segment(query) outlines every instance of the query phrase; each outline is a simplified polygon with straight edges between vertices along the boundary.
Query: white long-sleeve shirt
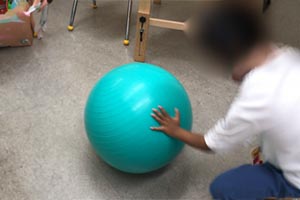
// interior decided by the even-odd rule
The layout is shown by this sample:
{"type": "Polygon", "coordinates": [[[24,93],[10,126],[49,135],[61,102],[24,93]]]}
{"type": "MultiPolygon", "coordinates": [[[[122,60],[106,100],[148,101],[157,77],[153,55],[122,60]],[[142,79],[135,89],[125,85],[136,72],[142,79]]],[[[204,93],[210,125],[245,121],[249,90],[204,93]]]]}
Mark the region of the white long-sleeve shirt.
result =
{"type": "Polygon", "coordinates": [[[285,177],[291,184],[300,189],[300,54],[297,50],[290,48],[279,49],[276,56],[247,74],[241,85],[240,90],[238,95],[232,104],[225,118],[220,120],[205,136],[205,140],[208,146],[215,152],[222,152],[227,151],[241,143],[246,142],[257,136],[261,139],[262,151],[264,159],[278,168],[282,170],[285,177]]]}

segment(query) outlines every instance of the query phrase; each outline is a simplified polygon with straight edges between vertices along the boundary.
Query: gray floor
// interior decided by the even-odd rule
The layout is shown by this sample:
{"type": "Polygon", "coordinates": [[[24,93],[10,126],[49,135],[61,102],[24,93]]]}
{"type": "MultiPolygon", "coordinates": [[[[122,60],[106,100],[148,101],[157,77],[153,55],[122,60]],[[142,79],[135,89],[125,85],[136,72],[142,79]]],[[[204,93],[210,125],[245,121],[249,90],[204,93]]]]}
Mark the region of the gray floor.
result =
{"type": "MultiPolygon", "coordinates": [[[[248,149],[242,149],[227,155],[208,155],[186,147],[180,156],[166,168],[154,173],[143,175],[132,175],[119,172],[109,167],[95,155],[88,142],[83,126],[83,111],[88,94],[93,85],[104,73],[117,66],[132,61],[133,45],[127,48],[122,45],[126,5],[126,1],[100,1],[98,10],[92,10],[87,1],[80,0],[76,20],[76,29],[71,34],[66,30],[72,1],[56,0],[51,7],[48,28],[45,38],[41,41],[35,40],[34,46],[25,48],[0,48],[0,200],[24,199],[29,200],[53,199],[57,200],[80,199],[210,199],[208,188],[210,181],[220,172],[243,163],[250,161],[248,149]]],[[[181,32],[151,28],[150,40],[147,58],[148,62],[159,65],[176,75],[186,88],[191,98],[194,114],[194,130],[205,132],[225,113],[237,90],[237,85],[231,81],[229,72],[218,69],[196,53],[181,32]]],[[[295,46],[300,46],[300,0],[275,0],[266,17],[270,18],[275,38],[279,41],[295,46]]],[[[185,20],[194,6],[195,2],[166,1],[160,7],[154,6],[154,15],[174,19],[185,20]]],[[[133,19],[132,33],[135,28],[133,19]]]]}

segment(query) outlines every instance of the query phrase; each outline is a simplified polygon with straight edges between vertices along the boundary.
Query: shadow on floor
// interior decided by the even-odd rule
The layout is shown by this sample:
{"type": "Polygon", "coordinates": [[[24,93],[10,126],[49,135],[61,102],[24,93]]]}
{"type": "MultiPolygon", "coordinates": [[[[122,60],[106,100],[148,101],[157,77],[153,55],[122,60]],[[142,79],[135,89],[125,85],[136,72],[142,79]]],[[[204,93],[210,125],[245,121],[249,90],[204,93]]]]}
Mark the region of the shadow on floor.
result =
{"type": "MultiPolygon", "coordinates": [[[[165,167],[153,172],[145,174],[130,174],[119,171],[106,164],[103,160],[95,156],[92,158],[85,162],[86,169],[89,173],[90,179],[92,179],[96,184],[105,181],[116,192],[121,199],[179,199],[186,192],[188,183],[191,176],[188,170],[179,169],[177,170],[176,166],[171,164],[165,167]]],[[[102,193],[105,192],[111,193],[111,189],[107,190],[102,189],[97,190],[102,193]]],[[[95,153],[90,146],[89,154],[95,154],[95,153]]],[[[176,159],[172,162],[176,163],[176,159]]]]}

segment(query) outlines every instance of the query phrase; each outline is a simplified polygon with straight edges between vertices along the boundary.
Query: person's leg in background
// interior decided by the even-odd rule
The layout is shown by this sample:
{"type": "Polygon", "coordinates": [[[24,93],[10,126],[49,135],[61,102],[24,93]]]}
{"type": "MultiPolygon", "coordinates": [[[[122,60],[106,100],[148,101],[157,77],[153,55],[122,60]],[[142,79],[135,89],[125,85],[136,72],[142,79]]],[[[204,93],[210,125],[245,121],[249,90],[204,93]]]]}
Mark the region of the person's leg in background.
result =
{"type": "Polygon", "coordinates": [[[262,199],[270,197],[284,198],[285,197],[300,197],[300,191],[287,182],[283,176],[282,172],[274,167],[268,163],[260,165],[244,165],[240,167],[230,170],[218,176],[212,183],[210,187],[210,191],[213,199],[228,200],[226,199],[234,200],[232,199],[247,200],[262,199]]]}

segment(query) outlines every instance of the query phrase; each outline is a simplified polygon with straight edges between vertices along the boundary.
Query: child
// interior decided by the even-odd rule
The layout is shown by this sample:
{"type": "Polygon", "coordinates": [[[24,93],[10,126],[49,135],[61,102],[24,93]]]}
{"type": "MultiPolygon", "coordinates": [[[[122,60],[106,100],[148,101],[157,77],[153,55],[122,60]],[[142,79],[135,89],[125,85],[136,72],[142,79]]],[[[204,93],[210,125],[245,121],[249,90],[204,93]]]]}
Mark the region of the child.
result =
{"type": "Polygon", "coordinates": [[[43,38],[43,34],[46,30],[46,26],[48,15],[48,5],[54,0],[28,0],[28,1],[31,5],[29,9],[25,13],[25,15],[29,16],[32,13],[36,11],[42,12],[39,24],[40,26],[41,27],[36,30],[38,31],[35,31],[35,23],[33,19],[32,20],[32,26],[34,33],[34,37],[38,37],[36,38],[41,39],[43,38]]]}
{"type": "Polygon", "coordinates": [[[289,47],[281,48],[276,47],[270,40],[261,19],[246,8],[234,6],[215,9],[203,18],[200,33],[201,45],[215,57],[233,66],[232,75],[233,79],[241,82],[240,91],[231,106],[225,118],[220,121],[204,135],[200,134],[195,134],[180,128],[180,112],[175,108],[176,115],[173,119],[160,105],[158,109],[153,109],[152,116],[161,126],[150,128],[155,131],[160,131],[170,136],[178,139],[193,147],[206,151],[221,152],[233,149],[237,145],[254,137],[259,137],[261,141],[261,148],[265,163],[260,165],[244,165],[230,170],[218,176],[212,183],[210,187],[211,196],[215,199],[261,199],[273,197],[279,198],[294,197],[300,197],[300,55],[298,51],[289,47]]]}

